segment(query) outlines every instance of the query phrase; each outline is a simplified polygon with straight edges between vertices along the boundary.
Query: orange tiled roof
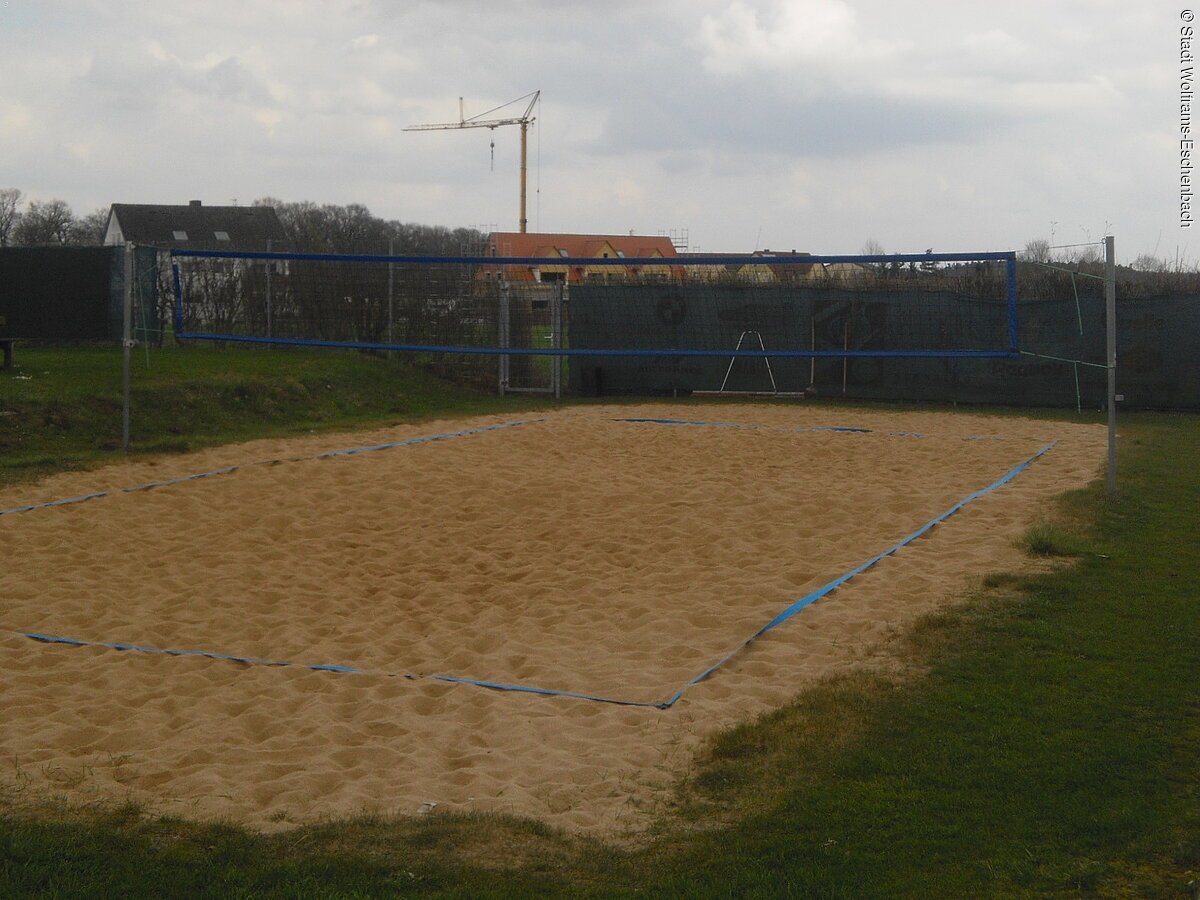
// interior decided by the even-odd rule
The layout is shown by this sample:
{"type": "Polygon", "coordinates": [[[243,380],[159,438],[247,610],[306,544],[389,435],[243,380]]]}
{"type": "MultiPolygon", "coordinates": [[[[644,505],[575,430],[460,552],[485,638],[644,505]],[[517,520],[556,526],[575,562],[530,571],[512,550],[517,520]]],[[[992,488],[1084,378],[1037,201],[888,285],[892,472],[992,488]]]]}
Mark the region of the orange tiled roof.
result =
{"type": "Polygon", "coordinates": [[[496,255],[519,257],[548,256],[548,249],[566,250],[568,256],[578,258],[594,257],[607,245],[625,257],[647,258],[660,254],[664,257],[674,257],[678,255],[669,238],[662,236],[526,233],[499,232],[491,234],[491,242],[496,255]]]}

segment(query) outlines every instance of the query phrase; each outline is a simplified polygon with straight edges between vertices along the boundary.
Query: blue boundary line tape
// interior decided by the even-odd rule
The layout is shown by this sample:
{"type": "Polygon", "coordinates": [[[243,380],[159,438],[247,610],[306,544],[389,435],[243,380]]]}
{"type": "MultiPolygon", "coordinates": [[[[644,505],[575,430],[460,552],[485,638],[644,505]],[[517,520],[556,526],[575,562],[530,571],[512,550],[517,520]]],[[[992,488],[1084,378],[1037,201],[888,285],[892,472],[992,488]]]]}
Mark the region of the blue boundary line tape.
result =
{"type": "Polygon", "coordinates": [[[228,654],[213,651],[174,649],[127,643],[91,641],[37,632],[18,631],[13,633],[41,643],[83,647],[90,647],[179,657],[192,656],[256,666],[283,668],[301,668],[315,671],[403,678],[409,680],[428,680],[454,684],[467,684],[494,690],[571,698],[619,705],[664,708],[660,703],[619,699],[593,694],[564,690],[548,689],[527,685],[505,683],[459,676],[438,674],[396,673],[337,664],[314,664],[228,654]]]}
{"type": "MultiPolygon", "coordinates": [[[[731,428],[757,430],[768,430],[783,433],[820,432],[855,433],[869,434],[876,433],[874,429],[839,426],[820,426],[796,427],[717,421],[668,419],[664,418],[616,418],[611,421],[639,424],[731,428]]],[[[962,438],[963,441],[1001,441],[1006,439],[1001,435],[972,435],[962,438]]],[[[922,438],[926,437],[924,433],[905,431],[886,432],[889,437],[901,437],[922,438]]]]}
{"type": "MultiPolygon", "coordinates": [[[[838,426],[820,426],[800,427],[776,426],[748,423],[693,420],[683,420],[659,418],[617,418],[612,421],[639,424],[649,424],[728,428],[758,430],[770,430],[790,433],[811,432],[873,433],[873,429],[838,426]]],[[[892,434],[919,437],[918,433],[897,432],[892,434]]]]}
{"type": "MultiPolygon", "coordinates": [[[[560,697],[634,707],[669,709],[678,702],[689,688],[706,680],[761,637],[785,623],[809,606],[916,540],[975,500],[995,491],[1007,484],[1053,448],[1057,441],[1045,446],[986,487],[972,493],[895,544],[815,591],[795,601],[720,659],[693,678],[667,699],[658,702],[623,699],[572,691],[498,682],[444,674],[427,675],[390,673],[334,664],[306,664],[231,655],[208,651],[164,649],[133,644],[96,642],[32,632],[19,631],[14,633],[42,643],[88,646],[176,656],[196,656],[253,665],[306,668],[310,670],[352,674],[370,674],[419,680],[426,679],[455,684],[465,684],[493,690],[560,697]]],[[[380,449],[393,445],[378,445],[380,449]]]]}
{"type": "Polygon", "coordinates": [[[514,421],[453,432],[424,436],[369,446],[328,451],[310,456],[289,457],[281,459],[261,460],[243,465],[233,465],[205,472],[192,474],[108,491],[104,491],[6,509],[0,509],[0,516],[80,503],[117,494],[140,492],[232,473],[251,466],[273,465],[284,462],[295,462],[343,457],[468,436],[486,432],[543,422],[544,418],[514,421]]]}
{"type": "Polygon", "coordinates": [[[678,701],[687,689],[712,676],[716,671],[758,639],[789,620],[805,608],[831,593],[844,584],[910,544],[975,500],[996,490],[1008,483],[1054,447],[1057,441],[1045,446],[990,485],[969,495],[897,543],[817,590],[797,600],[713,665],[692,679],[664,703],[664,708],[668,708],[678,701]]]}

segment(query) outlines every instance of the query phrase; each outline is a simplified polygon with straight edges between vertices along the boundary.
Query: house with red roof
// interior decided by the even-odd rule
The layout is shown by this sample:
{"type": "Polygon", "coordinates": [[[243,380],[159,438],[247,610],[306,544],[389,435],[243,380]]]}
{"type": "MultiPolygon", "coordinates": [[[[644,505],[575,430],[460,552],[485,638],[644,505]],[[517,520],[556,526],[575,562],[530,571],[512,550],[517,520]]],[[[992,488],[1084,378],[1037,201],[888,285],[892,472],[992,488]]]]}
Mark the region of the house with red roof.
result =
{"type": "Polygon", "coordinates": [[[516,267],[506,267],[506,276],[512,281],[540,282],[597,283],[632,281],[660,281],[682,274],[683,268],[665,262],[661,265],[641,262],[628,265],[566,263],[562,260],[612,259],[623,258],[634,260],[678,259],[678,254],[669,237],[661,236],[562,234],[504,232],[490,234],[488,250],[490,256],[539,260],[516,267]]]}

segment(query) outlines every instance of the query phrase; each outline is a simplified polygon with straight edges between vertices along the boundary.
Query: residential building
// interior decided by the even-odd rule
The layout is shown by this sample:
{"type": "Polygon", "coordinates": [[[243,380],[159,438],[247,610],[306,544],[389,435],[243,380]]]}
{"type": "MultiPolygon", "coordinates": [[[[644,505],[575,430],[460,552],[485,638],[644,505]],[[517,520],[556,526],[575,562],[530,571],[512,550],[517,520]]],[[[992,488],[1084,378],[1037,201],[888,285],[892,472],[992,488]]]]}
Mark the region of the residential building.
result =
{"type": "Polygon", "coordinates": [[[290,250],[288,236],[274,209],[266,206],[205,206],[197,199],[185,205],[131,204],[112,204],[103,243],[107,245],[118,245],[128,242],[167,250],[174,249],[233,250],[242,251],[290,250]]]}
{"type": "MultiPolygon", "coordinates": [[[[665,261],[678,259],[678,254],[669,237],[661,236],[565,234],[498,232],[490,236],[488,246],[489,256],[545,260],[507,269],[505,275],[512,281],[581,283],[666,280],[683,272],[682,266],[672,265],[665,261]],[[603,264],[589,265],[576,263],[566,264],[561,260],[616,259],[664,260],[663,264],[640,263],[628,265],[603,264]]],[[[498,270],[485,270],[484,276],[496,277],[498,270]]]]}

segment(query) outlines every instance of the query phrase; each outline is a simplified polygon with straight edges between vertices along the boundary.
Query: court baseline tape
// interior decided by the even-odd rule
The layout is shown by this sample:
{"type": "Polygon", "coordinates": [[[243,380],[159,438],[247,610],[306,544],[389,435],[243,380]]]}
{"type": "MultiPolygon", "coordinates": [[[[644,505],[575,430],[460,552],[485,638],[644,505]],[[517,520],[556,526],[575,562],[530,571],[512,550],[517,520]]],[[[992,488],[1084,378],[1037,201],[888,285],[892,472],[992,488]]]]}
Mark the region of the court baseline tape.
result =
{"type": "Polygon", "coordinates": [[[649,701],[617,698],[574,691],[500,682],[443,674],[394,673],[333,664],[307,664],[230,655],[208,651],[167,649],[123,643],[110,643],[21,631],[12,633],[43,643],[93,647],[177,656],[197,656],[246,664],[279,667],[296,667],[337,673],[364,674],[470,685],[493,690],[569,698],[633,707],[669,709],[678,702],[689,688],[706,680],[761,637],[785,623],[804,609],[913,542],[974,501],[1003,487],[1051,450],[1057,441],[1043,447],[989,485],[970,494],[899,541],[846,573],[789,605],[752,635],[738,644],[728,653],[689,681],[664,701],[649,701]]]}
{"type": "MultiPolygon", "coordinates": [[[[632,418],[616,418],[611,421],[636,424],[649,424],[673,426],[709,427],[773,431],[779,433],[825,432],[861,434],[875,434],[876,430],[863,427],[831,426],[804,426],[796,427],[722,421],[690,420],[659,418],[630,417],[632,418]]],[[[891,437],[925,438],[925,434],[919,432],[901,431],[890,431],[885,434],[891,437]]],[[[1004,440],[1000,435],[971,435],[961,439],[967,441],[1004,440]]]]}

